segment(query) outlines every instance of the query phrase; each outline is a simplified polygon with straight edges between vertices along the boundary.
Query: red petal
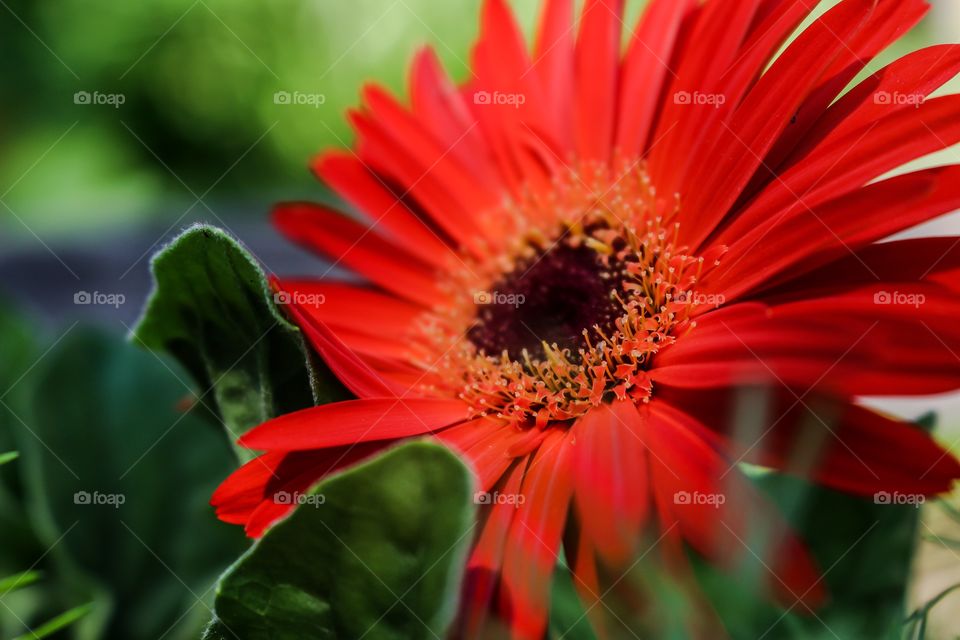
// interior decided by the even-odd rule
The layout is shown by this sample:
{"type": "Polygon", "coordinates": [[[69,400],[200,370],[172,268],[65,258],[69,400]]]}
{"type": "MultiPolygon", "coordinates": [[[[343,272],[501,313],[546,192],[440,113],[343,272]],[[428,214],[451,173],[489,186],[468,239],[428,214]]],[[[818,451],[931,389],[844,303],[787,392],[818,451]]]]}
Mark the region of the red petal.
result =
{"type": "MultiPolygon", "coordinates": [[[[462,613],[459,617],[460,633],[455,637],[472,638],[496,637],[505,635],[507,631],[499,629],[493,630],[497,622],[491,618],[493,603],[509,531],[519,508],[515,500],[479,505],[480,532],[468,561],[461,602],[462,613]]],[[[503,481],[497,485],[500,492],[507,496],[521,496],[521,483],[529,461],[525,458],[517,461],[503,481]]]]}
{"type": "Polygon", "coordinates": [[[443,268],[452,257],[452,251],[429,225],[428,221],[419,218],[404,203],[379,177],[372,173],[352,153],[328,152],[318,157],[313,163],[313,167],[318,176],[348,202],[366,214],[371,224],[382,229],[408,251],[424,262],[443,268]]]}
{"type": "Polygon", "coordinates": [[[918,104],[960,72],[960,45],[937,45],[910,53],[885,67],[852,89],[821,115],[812,128],[792,151],[787,167],[795,162],[794,158],[801,158],[828,139],[835,139],[872,124],[896,112],[915,110],[918,104]]]}
{"type": "MultiPolygon", "coordinates": [[[[511,455],[509,450],[511,445],[522,433],[514,426],[498,424],[490,419],[483,418],[476,422],[483,427],[484,435],[476,442],[461,450],[463,457],[470,462],[478,476],[478,487],[486,491],[496,483],[517,456],[511,455]]],[[[450,438],[450,430],[437,434],[441,440],[446,441],[450,438]]]]}
{"type": "Polygon", "coordinates": [[[401,297],[429,306],[433,305],[441,297],[431,270],[401,248],[391,244],[379,236],[369,228],[347,218],[341,214],[322,206],[308,203],[290,203],[277,206],[273,215],[274,223],[287,237],[327,256],[337,263],[341,263],[387,290],[401,297]]]}
{"type": "Polygon", "coordinates": [[[725,229],[718,235],[717,244],[731,244],[756,227],[780,216],[815,207],[859,188],[888,171],[895,169],[910,161],[960,142],[960,96],[948,96],[927,101],[916,109],[896,112],[835,139],[829,139],[798,160],[762,193],[725,229]]]}
{"type": "Polygon", "coordinates": [[[712,291],[722,291],[730,301],[752,290],[771,286],[779,280],[797,276],[867,245],[960,207],[960,165],[933,169],[895,177],[866,187],[812,209],[803,208],[784,213],[755,227],[731,245],[723,258],[724,267],[706,276],[703,287],[712,291]]]}
{"type": "Polygon", "coordinates": [[[805,145],[809,142],[808,132],[823,115],[826,109],[865,66],[882,51],[898,40],[921,20],[930,8],[925,0],[902,0],[897,2],[878,2],[876,9],[861,30],[846,43],[839,55],[824,75],[825,79],[798,109],[790,124],[766,159],[764,165],[757,177],[761,181],[770,180],[769,172],[763,169],[778,167],[786,155],[799,144],[805,145]]]}
{"type": "Polygon", "coordinates": [[[695,435],[697,426],[691,417],[663,403],[650,404],[649,441],[654,481],[661,492],[666,487],[673,496],[673,503],[665,506],[676,520],[683,536],[694,548],[719,565],[733,568],[740,560],[753,558],[749,547],[759,530],[766,531],[767,555],[763,560],[766,581],[777,598],[791,606],[798,602],[812,610],[823,604],[825,593],[818,570],[802,545],[777,513],[736,470],[730,472],[731,464],[695,435]]]}
{"type": "Polygon", "coordinates": [[[960,304],[954,295],[946,295],[940,285],[920,284],[904,292],[884,291],[883,283],[827,297],[793,302],[767,307],[763,305],[736,305],[700,316],[695,331],[657,354],[650,378],[660,383],[687,388],[716,387],[775,382],[805,389],[815,387],[840,396],[879,395],[916,395],[942,393],[960,388],[960,367],[948,345],[960,341],[960,326],[953,320],[960,312],[960,304]],[[744,312],[734,313],[738,306],[744,306],[744,312]]]}
{"type": "Polygon", "coordinates": [[[378,440],[392,440],[432,432],[462,421],[466,418],[467,406],[460,400],[418,399],[360,399],[328,404],[302,410],[275,418],[253,429],[239,439],[239,444],[251,449],[288,451],[313,449],[378,440]]]}
{"type": "Polygon", "coordinates": [[[711,438],[733,458],[782,470],[846,492],[868,496],[880,491],[929,496],[948,491],[960,474],[960,463],[917,426],[892,419],[842,400],[778,388],[735,388],[690,392],[660,387],[659,397],[673,406],[680,406],[709,428],[699,434],[707,441],[711,438]]]}
{"type": "Polygon", "coordinates": [[[582,159],[606,161],[610,156],[614,127],[614,114],[617,96],[619,58],[624,0],[585,0],[576,49],[575,129],[578,154],[582,159]]]}
{"type": "Polygon", "coordinates": [[[710,2],[705,4],[695,20],[689,40],[681,50],[681,61],[674,80],[664,99],[666,103],[654,137],[658,144],[651,149],[649,170],[658,191],[667,196],[679,192],[688,164],[692,162],[687,132],[699,126],[698,113],[714,106],[688,104],[677,99],[678,94],[712,93],[717,82],[736,59],[757,7],[758,0],[743,0],[738,2],[710,2]]]}
{"type": "Polygon", "coordinates": [[[569,434],[559,430],[552,430],[535,455],[525,475],[522,490],[525,502],[517,511],[510,529],[510,543],[506,546],[503,564],[503,583],[501,589],[501,607],[509,621],[514,637],[525,640],[541,640],[546,629],[550,598],[551,578],[555,568],[573,487],[572,482],[571,464],[573,448],[569,434]]]}
{"type": "Polygon", "coordinates": [[[720,133],[713,148],[718,161],[701,163],[698,171],[692,172],[687,185],[697,185],[680,213],[681,232],[684,243],[699,244],[723,218],[746,187],[767,153],[831,63],[846,46],[845,42],[859,30],[873,9],[876,0],[847,0],[822,16],[800,35],[774,63],[745,98],[730,122],[720,133]]]}
{"type": "Polygon", "coordinates": [[[310,451],[290,453],[273,452],[265,454],[247,463],[225,480],[216,491],[211,501],[220,519],[234,524],[245,524],[246,534],[252,537],[259,537],[267,527],[291,511],[293,507],[292,501],[278,501],[278,493],[283,492],[289,495],[306,491],[317,482],[328,475],[356,463],[381,449],[383,443],[368,443],[362,445],[333,448],[320,451],[310,451]]]}
{"type": "Polygon", "coordinates": [[[435,223],[461,246],[470,247],[476,243],[477,236],[482,232],[478,219],[478,210],[459,198],[448,179],[451,172],[445,172],[445,180],[435,171],[447,157],[447,151],[421,145],[421,141],[411,141],[409,150],[395,132],[381,118],[386,108],[378,104],[382,108],[378,116],[354,111],[349,113],[350,121],[357,134],[357,153],[363,163],[396,185],[402,196],[413,198],[435,223]]]}
{"type": "Polygon", "coordinates": [[[874,244],[826,265],[770,292],[769,296],[787,299],[819,297],[881,282],[890,290],[902,289],[920,282],[936,283],[956,293],[960,287],[960,237],[938,237],[934,238],[919,238],[874,244]]]}
{"type": "Polygon", "coordinates": [[[634,555],[641,537],[641,529],[647,518],[649,497],[646,451],[642,440],[645,427],[645,413],[640,414],[631,402],[617,402],[611,405],[601,405],[579,420],[573,431],[577,444],[574,465],[577,507],[580,514],[583,533],[611,566],[624,566],[634,555]]]}
{"type": "Polygon", "coordinates": [[[470,172],[476,181],[489,191],[502,190],[503,186],[490,156],[490,150],[480,131],[476,126],[470,110],[459,89],[449,79],[432,49],[424,46],[415,56],[410,79],[413,112],[423,127],[430,131],[438,142],[470,172]]]}
{"type": "Polygon", "coordinates": [[[543,4],[535,51],[533,67],[540,80],[546,102],[546,107],[553,120],[553,130],[557,132],[558,142],[562,150],[569,151],[572,146],[571,124],[573,120],[572,116],[574,73],[574,51],[573,0],[546,0],[543,4]]]}
{"type": "Polygon", "coordinates": [[[322,322],[390,340],[399,340],[409,332],[415,321],[424,311],[422,307],[396,297],[353,285],[316,280],[284,278],[276,281],[279,288],[291,295],[291,299],[307,299],[317,302],[311,305],[303,305],[303,311],[308,315],[322,322]]]}
{"type": "Polygon", "coordinates": [[[662,105],[664,86],[672,81],[674,74],[669,65],[673,57],[675,44],[684,21],[696,5],[695,0],[653,0],[645,10],[635,30],[625,57],[621,71],[616,142],[615,147],[627,157],[640,156],[646,149],[655,117],[662,105]]]}
{"type": "MultiPolygon", "coordinates": [[[[352,351],[323,322],[312,316],[295,300],[285,308],[331,370],[344,385],[357,396],[363,398],[375,398],[396,397],[404,394],[404,388],[389,383],[374,371],[371,366],[352,351]]],[[[279,289],[279,282],[274,279],[272,283],[275,289],[279,289]]]]}

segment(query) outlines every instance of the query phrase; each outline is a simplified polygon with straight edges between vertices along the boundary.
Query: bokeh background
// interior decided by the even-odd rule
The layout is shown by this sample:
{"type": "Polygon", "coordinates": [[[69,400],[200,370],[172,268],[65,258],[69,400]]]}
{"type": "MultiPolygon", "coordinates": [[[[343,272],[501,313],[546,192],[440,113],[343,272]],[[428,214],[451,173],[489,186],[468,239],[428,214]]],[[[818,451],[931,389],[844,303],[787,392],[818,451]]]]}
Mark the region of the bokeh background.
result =
{"type": "MultiPolygon", "coordinates": [[[[45,346],[17,361],[11,355],[28,342],[49,346],[90,324],[118,335],[126,334],[137,318],[150,287],[149,258],[160,247],[190,223],[205,222],[225,228],[247,245],[268,271],[290,274],[321,271],[322,263],[283,242],[267,224],[268,211],[277,200],[329,198],[307,169],[308,160],[323,147],[348,145],[353,140],[343,117],[365,82],[376,81],[404,94],[405,72],[416,47],[431,44],[455,78],[465,77],[471,41],[476,31],[479,0],[272,0],[151,0],[145,3],[92,0],[0,0],[0,38],[3,54],[0,70],[0,293],[6,311],[19,319],[0,336],[5,361],[21,363],[8,376],[14,387],[43,360],[45,346]],[[111,294],[120,304],[76,304],[78,292],[111,294]]],[[[920,541],[911,599],[920,604],[960,578],[960,548],[920,541]]],[[[960,0],[935,0],[935,11],[920,28],[870,66],[871,70],[908,51],[935,42],[960,41],[960,0]]],[[[960,540],[957,525],[935,508],[926,508],[922,537],[960,540]]],[[[949,443],[960,437],[960,400],[937,398],[942,438],[949,443]]],[[[932,622],[946,634],[960,631],[951,616],[960,606],[957,593],[937,608],[932,622]]],[[[931,408],[929,401],[890,402],[884,407],[915,418],[931,408]]],[[[943,235],[960,233],[960,219],[953,215],[930,224],[923,232],[943,235]]],[[[527,31],[532,30],[538,0],[513,0],[527,31]]],[[[922,161],[928,165],[960,162],[957,148],[922,161]]],[[[66,362],[84,377],[83,353],[66,362]]],[[[643,0],[629,1],[629,21],[642,9],[643,0]]],[[[0,637],[16,627],[15,621],[0,626],[0,637]]]]}

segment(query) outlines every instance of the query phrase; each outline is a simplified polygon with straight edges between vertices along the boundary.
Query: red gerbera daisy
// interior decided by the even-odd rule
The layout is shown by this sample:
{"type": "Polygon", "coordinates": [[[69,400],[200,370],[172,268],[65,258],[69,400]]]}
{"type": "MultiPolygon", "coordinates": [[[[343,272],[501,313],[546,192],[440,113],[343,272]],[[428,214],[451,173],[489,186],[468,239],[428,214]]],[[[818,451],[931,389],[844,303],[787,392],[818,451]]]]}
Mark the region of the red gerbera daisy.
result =
{"type": "MultiPolygon", "coordinates": [[[[585,600],[596,601],[603,571],[630,566],[646,533],[682,568],[684,543],[721,565],[742,554],[749,511],[766,507],[736,468],[741,460],[800,474],[829,487],[867,496],[880,491],[930,495],[949,490],[960,465],[921,431],[853,403],[860,396],[932,394],[960,389],[960,363],[950,345],[960,344],[957,237],[878,242],[897,232],[960,207],[960,165],[880,178],[908,161],[960,142],[960,96],[927,97],[960,70],[960,46],[933,46],[894,62],[837,98],[869,61],[919,21],[928,7],[922,0],[843,0],[789,40],[816,3],[811,0],[653,0],[622,47],[623,0],[586,0],[576,33],[572,0],[546,0],[534,50],[529,52],[504,0],[486,0],[469,81],[451,84],[429,48],[416,55],[407,107],[373,85],[350,118],[358,136],[354,150],[325,152],[313,165],[319,177],[365,217],[361,221],[316,204],[283,204],[274,218],[283,233],[367,278],[370,286],[282,279],[275,286],[291,294],[291,314],[355,399],[275,418],[241,438],[243,446],[267,452],[232,475],[213,497],[219,516],[257,536],[291,508],[272,499],[277,490],[295,491],[397,439],[432,433],[471,461],[483,490],[524,497],[485,505],[471,560],[462,635],[475,634],[490,601],[517,638],[540,639],[545,628],[551,578],[562,543],[585,600]],[[766,398],[752,434],[733,427],[745,394],[766,398]],[[820,452],[799,469],[790,452],[819,434],[820,452]]],[[[763,516],[783,543],[767,564],[769,590],[788,605],[814,608],[825,598],[818,569],[771,508],[763,516]]]]}

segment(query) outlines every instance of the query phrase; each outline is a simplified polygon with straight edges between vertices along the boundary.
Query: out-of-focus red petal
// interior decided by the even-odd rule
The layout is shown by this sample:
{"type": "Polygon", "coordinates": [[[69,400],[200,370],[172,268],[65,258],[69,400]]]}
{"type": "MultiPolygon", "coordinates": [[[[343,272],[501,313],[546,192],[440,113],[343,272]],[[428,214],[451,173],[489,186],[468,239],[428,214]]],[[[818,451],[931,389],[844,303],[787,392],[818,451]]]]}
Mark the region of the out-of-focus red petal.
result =
{"type": "Polygon", "coordinates": [[[809,478],[817,483],[850,493],[868,496],[880,491],[929,496],[948,491],[960,475],[960,462],[917,426],[890,418],[850,402],[776,387],[730,388],[690,392],[660,387],[660,398],[692,415],[704,426],[699,435],[721,447],[734,459],[775,468],[809,478]]]}
{"type": "Polygon", "coordinates": [[[663,403],[653,402],[650,406],[648,437],[655,482],[660,493],[673,496],[672,503],[663,506],[676,521],[683,538],[695,549],[720,566],[733,567],[741,560],[752,558],[750,544],[756,541],[756,531],[761,528],[768,534],[770,543],[763,565],[765,582],[777,597],[789,606],[799,603],[812,611],[822,604],[826,595],[819,571],[805,549],[776,511],[742,477],[732,464],[697,436],[691,426],[693,418],[663,403]]]}
{"type": "MultiPolygon", "coordinates": [[[[501,622],[493,618],[493,613],[496,608],[495,597],[508,536],[520,505],[513,499],[478,505],[479,533],[467,564],[461,603],[461,614],[458,622],[460,634],[456,637],[473,638],[497,637],[506,633],[501,622]]],[[[527,467],[528,458],[518,459],[503,480],[495,488],[505,496],[521,496],[521,487],[527,467]]]]}
{"type": "Polygon", "coordinates": [[[573,23],[573,0],[544,0],[542,7],[533,61],[533,69],[540,80],[546,104],[546,109],[552,119],[552,129],[556,131],[558,148],[567,153],[572,147],[573,138],[571,125],[573,118],[575,31],[573,23]]]}
{"type": "Polygon", "coordinates": [[[588,160],[606,161],[610,158],[615,122],[614,118],[618,88],[618,73],[624,0],[585,0],[576,48],[576,87],[574,97],[574,127],[576,135],[576,148],[581,159],[588,160]]]}
{"type": "Polygon", "coordinates": [[[513,637],[519,640],[541,640],[547,625],[547,615],[549,610],[551,579],[558,560],[558,554],[573,488],[571,467],[573,447],[569,433],[559,430],[552,430],[534,455],[524,478],[522,492],[525,502],[517,511],[510,529],[509,541],[504,552],[500,608],[509,622],[513,637]]]}
{"type": "Polygon", "coordinates": [[[646,411],[638,412],[631,401],[618,401],[611,405],[601,405],[579,420],[573,431],[577,443],[573,468],[575,476],[575,496],[583,534],[611,566],[625,566],[636,553],[649,508],[649,485],[645,446],[643,441],[646,417],[646,411]]]}

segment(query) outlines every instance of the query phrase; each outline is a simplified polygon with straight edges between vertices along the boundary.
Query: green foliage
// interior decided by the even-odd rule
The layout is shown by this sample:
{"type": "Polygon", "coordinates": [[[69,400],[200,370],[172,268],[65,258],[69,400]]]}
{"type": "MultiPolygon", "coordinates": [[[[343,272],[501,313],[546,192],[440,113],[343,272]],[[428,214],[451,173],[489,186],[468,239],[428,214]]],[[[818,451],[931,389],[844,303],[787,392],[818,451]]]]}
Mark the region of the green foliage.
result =
{"type": "MultiPolygon", "coordinates": [[[[91,611],[91,604],[76,607],[30,630],[28,635],[21,635],[13,640],[24,640],[28,638],[38,640],[48,637],[68,627],[91,611]]],[[[4,578],[0,578],[0,599],[5,598],[13,592],[26,589],[39,582],[42,576],[39,571],[29,570],[4,578]]],[[[19,456],[16,452],[0,455],[0,465],[11,462],[19,456]]]]}
{"type": "Polygon", "coordinates": [[[551,639],[580,640],[597,640],[586,609],[581,601],[574,584],[572,574],[566,563],[562,562],[557,566],[552,587],[552,593],[549,630],[551,639]]]}
{"type": "Polygon", "coordinates": [[[26,571],[15,575],[0,579],[0,595],[5,595],[19,589],[25,588],[39,581],[41,577],[41,573],[37,571],[26,571]]]}
{"type": "Polygon", "coordinates": [[[200,398],[224,425],[232,442],[249,429],[279,414],[346,397],[346,392],[326,369],[315,363],[298,329],[287,321],[276,309],[271,290],[259,266],[242,246],[221,230],[206,226],[196,226],[186,231],[155,256],[152,267],[156,287],[133,334],[134,341],[151,349],[172,354],[189,370],[204,391],[200,398]]]}
{"type": "Polygon", "coordinates": [[[321,483],[310,494],[318,504],[304,503],[291,517],[272,528],[221,580],[216,599],[216,616],[204,638],[214,640],[238,637],[248,640],[298,640],[302,638],[356,638],[408,640],[441,637],[453,614],[463,562],[474,525],[471,474],[453,454],[435,444],[413,443],[399,447],[369,462],[321,483]]]}
{"type": "Polygon", "coordinates": [[[246,545],[241,532],[216,522],[207,501],[216,484],[234,468],[234,457],[220,432],[209,428],[195,413],[179,411],[178,402],[188,389],[178,367],[116,338],[77,328],[58,344],[23,381],[32,391],[22,427],[14,431],[23,458],[24,517],[40,548],[21,559],[21,566],[42,560],[45,573],[52,579],[21,604],[32,613],[22,617],[37,628],[52,630],[60,625],[79,620],[72,628],[73,637],[195,637],[215,577],[246,545]],[[36,619],[49,618],[52,609],[72,607],[78,602],[92,602],[89,612],[86,608],[72,609],[42,626],[36,627],[36,619]]]}
{"type": "Polygon", "coordinates": [[[899,506],[876,504],[868,498],[858,498],[809,484],[796,478],[775,474],[767,474],[754,479],[778,508],[785,512],[823,571],[830,598],[826,606],[812,615],[800,604],[785,612],[769,604],[753,578],[758,572],[757,564],[749,561],[736,576],[721,575],[714,569],[702,564],[699,569],[717,611],[733,637],[772,637],[785,640],[826,640],[838,636],[844,638],[896,639],[901,637],[904,614],[905,591],[909,576],[910,562],[915,546],[919,509],[909,505],[899,506]]]}

